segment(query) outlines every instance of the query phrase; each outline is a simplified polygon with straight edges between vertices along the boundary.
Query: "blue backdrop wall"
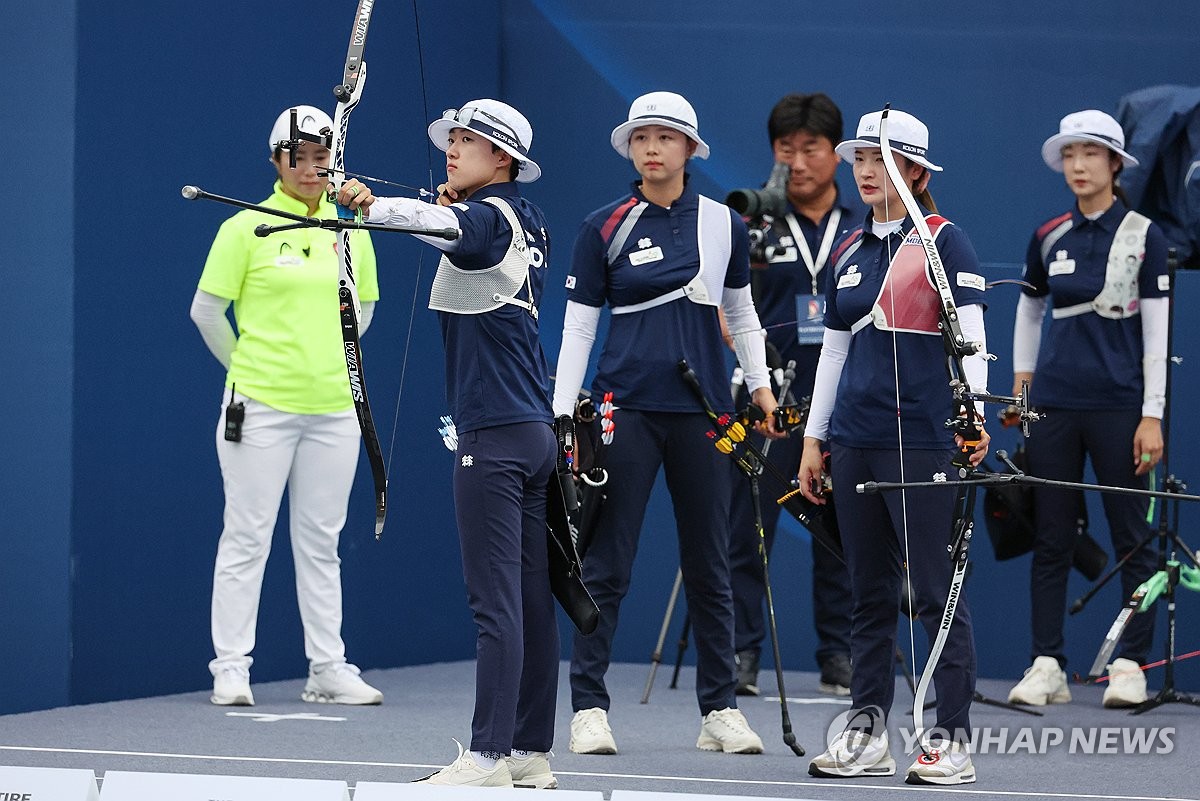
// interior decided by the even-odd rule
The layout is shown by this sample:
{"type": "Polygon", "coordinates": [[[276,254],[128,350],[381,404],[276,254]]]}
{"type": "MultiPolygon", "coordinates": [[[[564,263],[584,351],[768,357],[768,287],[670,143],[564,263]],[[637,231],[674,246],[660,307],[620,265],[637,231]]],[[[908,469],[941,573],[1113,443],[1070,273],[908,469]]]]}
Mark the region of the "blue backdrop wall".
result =
{"type": "MultiPolygon", "coordinates": [[[[334,104],[328,90],[339,77],[355,2],[302,0],[267,8],[224,0],[136,7],[85,0],[24,5],[0,36],[0,71],[22,114],[5,120],[18,141],[10,184],[27,212],[22,225],[0,227],[0,256],[12,299],[3,320],[0,373],[11,378],[1,402],[8,433],[0,500],[0,640],[25,657],[0,663],[0,712],[198,689],[209,683],[208,603],[212,560],[221,519],[221,490],[213,443],[223,377],[186,316],[208,243],[227,209],[181,200],[181,184],[256,200],[270,191],[264,140],[274,116],[290,103],[334,104]]],[[[1200,58],[1192,42],[1200,12],[1186,3],[1134,20],[1116,0],[1047,6],[1026,0],[992,10],[929,2],[918,19],[893,4],[870,2],[853,16],[834,17],[823,4],[611,1],[486,0],[444,5],[377,2],[367,52],[371,73],[346,150],[351,168],[425,186],[441,172],[423,131],[428,120],[472,97],[500,96],[526,111],[536,131],[533,152],[546,174],[528,193],[547,210],[554,246],[550,268],[565,276],[573,234],[584,214],[619,194],[634,172],[607,145],[633,96],[656,88],[680,91],[693,101],[714,156],[695,165],[694,180],[711,196],[762,182],[771,164],[764,120],[773,102],[786,91],[826,91],[843,107],[848,124],[886,102],[918,114],[932,128],[932,151],[947,170],[932,185],[940,206],[969,233],[993,275],[1012,275],[1035,224],[1069,203],[1060,178],[1041,165],[1038,148],[1063,114],[1087,106],[1113,110],[1120,95],[1146,85],[1196,82],[1200,58]]],[[[450,460],[434,430],[444,406],[440,344],[434,316],[423,309],[435,259],[401,235],[376,236],[384,298],[364,345],[370,390],[392,476],[392,511],[383,543],[372,540],[370,472],[362,461],[342,545],[349,657],[367,668],[472,657],[473,633],[460,576],[448,481],[450,460]]],[[[972,583],[983,674],[1016,677],[1026,665],[1028,559],[996,564],[980,541],[972,583]]],[[[653,645],[677,562],[669,508],[660,490],[652,503],[615,652],[619,660],[645,660],[653,645]]],[[[301,676],[305,669],[284,514],[267,574],[254,671],[255,681],[301,676]]],[[[773,567],[786,663],[812,668],[808,545],[802,528],[787,527],[773,567]]],[[[1113,589],[1067,629],[1073,667],[1086,667],[1119,599],[1113,589]]],[[[996,389],[1007,387],[1013,291],[996,291],[988,315],[996,389]]],[[[556,358],[565,295],[553,280],[541,318],[548,357],[556,358]]],[[[1195,473],[1195,423],[1181,415],[1173,440],[1177,473],[1195,473]]],[[[1200,381],[1187,360],[1175,374],[1181,409],[1200,391],[1200,381]]],[[[1177,353],[1192,354],[1200,344],[1188,317],[1181,314],[1177,353]]],[[[1200,282],[1186,274],[1181,283],[1181,309],[1200,299],[1200,282]]],[[[1182,597],[1186,647],[1200,604],[1182,597]]],[[[1200,675],[1189,663],[1180,677],[1195,687],[1200,675]]],[[[1097,507],[1092,533],[1107,538],[1097,507]]],[[[1183,534],[1196,517],[1185,509],[1183,534]]]]}

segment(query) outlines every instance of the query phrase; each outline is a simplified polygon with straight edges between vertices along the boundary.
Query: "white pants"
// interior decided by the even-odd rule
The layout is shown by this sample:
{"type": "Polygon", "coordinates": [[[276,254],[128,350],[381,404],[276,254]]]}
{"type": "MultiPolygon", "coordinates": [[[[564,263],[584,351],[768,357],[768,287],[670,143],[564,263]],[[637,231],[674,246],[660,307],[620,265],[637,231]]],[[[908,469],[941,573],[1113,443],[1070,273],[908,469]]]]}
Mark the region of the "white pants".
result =
{"type": "Polygon", "coordinates": [[[284,489],[288,487],[290,530],[299,606],[305,637],[305,654],[313,667],[346,661],[341,633],[342,605],[338,544],[358,460],[360,434],[354,410],[316,416],[285,413],[238,394],[246,408],[240,443],[224,440],[224,409],[230,395],[224,394],[216,432],[216,446],[223,478],[225,501],[223,529],[218,545],[214,573],[211,622],[215,658],[209,665],[214,674],[226,667],[250,667],[264,571],[284,489]]]}

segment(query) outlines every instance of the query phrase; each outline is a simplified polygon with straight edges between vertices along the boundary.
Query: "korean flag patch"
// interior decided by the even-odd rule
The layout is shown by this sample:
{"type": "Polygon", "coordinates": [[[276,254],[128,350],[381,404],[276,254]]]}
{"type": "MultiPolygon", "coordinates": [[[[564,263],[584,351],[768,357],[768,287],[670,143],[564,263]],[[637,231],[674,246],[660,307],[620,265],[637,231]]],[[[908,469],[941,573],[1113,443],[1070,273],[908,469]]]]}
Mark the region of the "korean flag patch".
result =
{"type": "Polygon", "coordinates": [[[573,275],[567,275],[565,283],[565,289],[574,289],[576,286],[576,277],[573,275]]]}

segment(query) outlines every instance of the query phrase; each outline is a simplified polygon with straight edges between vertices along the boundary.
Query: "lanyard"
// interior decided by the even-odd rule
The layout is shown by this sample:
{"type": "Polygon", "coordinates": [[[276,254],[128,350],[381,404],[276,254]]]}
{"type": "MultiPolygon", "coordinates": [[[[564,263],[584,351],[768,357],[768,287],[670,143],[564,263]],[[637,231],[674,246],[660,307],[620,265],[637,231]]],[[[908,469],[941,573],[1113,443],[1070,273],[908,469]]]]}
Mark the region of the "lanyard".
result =
{"type": "Polygon", "coordinates": [[[830,214],[820,246],[816,261],[814,261],[808,242],[796,219],[794,214],[789,213],[785,218],[802,257],[810,273],[812,284],[812,291],[814,295],[820,294],[817,282],[817,275],[825,265],[838,231],[841,217],[841,209],[835,206],[830,214]]]}

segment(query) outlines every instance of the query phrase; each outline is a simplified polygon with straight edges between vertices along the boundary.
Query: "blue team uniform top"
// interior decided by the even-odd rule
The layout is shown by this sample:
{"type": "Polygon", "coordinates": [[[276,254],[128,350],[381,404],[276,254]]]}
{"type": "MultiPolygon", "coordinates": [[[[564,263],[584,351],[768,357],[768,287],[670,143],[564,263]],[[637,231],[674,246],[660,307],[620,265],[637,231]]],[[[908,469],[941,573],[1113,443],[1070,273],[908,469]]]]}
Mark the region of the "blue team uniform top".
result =
{"type": "MultiPolygon", "coordinates": [[[[905,448],[932,450],[952,448],[954,439],[944,422],[953,415],[944,347],[935,321],[919,330],[933,329],[933,333],[895,332],[882,330],[869,323],[852,335],[830,422],[829,439],[841,445],[862,448],[898,448],[897,393],[900,401],[900,424],[905,448]]],[[[826,288],[825,326],[846,332],[873,310],[888,271],[889,253],[895,258],[914,227],[910,218],[906,218],[900,230],[881,240],[872,233],[870,212],[865,222],[834,247],[826,288]],[[859,244],[857,251],[845,255],[854,244],[859,244]]],[[[957,305],[983,304],[984,283],[973,246],[960,228],[934,216],[928,219],[957,305]]],[[[898,294],[895,307],[898,312],[921,305],[941,308],[935,290],[926,278],[919,287],[898,294]]],[[[918,264],[924,265],[924,254],[915,240],[907,247],[919,250],[918,264]]],[[[928,275],[928,266],[918,268],[928,275]]]]}
{"type": "MultiPolygon", "coordinates": [[[[445,349],[446,395],[459,434],[483,428],[532,421],[552,422],[549,373],[539,338],[538,323],[527,309],[506,303],[494,311],[478,314],[438,312],[445,349]]],[[[501,262],[511,243],[512,231],[499,209],[481,200],[492,195],[508,202],[523,225],[528,244],[542,255],[529,270],[535,306],[542,296],[549,253],[544,216],[538,208],[520,196],[516,183],[506,182],[482,187],[467,201],[450,205],[458,218],[461,231],[460,244],[455,254],[446,254],[453,265],[464,270],[487,269],[501,262]]],[[[520,289],[517,296],[524,300],[525,288],[520,289]]]]}
{"type": "MultiPolygon", "coordinates": [[[[1143,400],[1143,341],[1140,315],[1113,320],[1092,312],[1052,320],[1040,346],[1034,380],[1031,386],[1031,403],[1037,406],[1082,409],[1141,408],[1143,400]]],[[[1036,298],[1049,295],[1052,307],[1062,308],[1094,300],[1104,286],[1109,252],[1117,229],[1129,210],[1119,199],[1094,222],[1081,214],[1077,208],[1041,224],[1029,242],[1023,278],[1035,288],[1022,291],[1036,298]],[[1045,238],[1069,220],[1071,226],[1055,243],[1043,262],[1042,249],[1045,238]]],[[[1144,257],[1138,276],[1139,298],[1165,297],[1167,293],[1166,239],[1159,227],[1152,223],[1146,233],[1144,257]]]]}
{"type": "MultiPolygon", "coordinates": [[[[636,182],[632,192],[590,214],[584,221],[575,244],[571,274],[567,281],[569,300],[592,307],[625,306],[648,301],[686,285],[699,271],[698,219],[699,195],[685,183],[683,195],[668,209],[647,202],[636,182]],[[645,204],[619,253],[609,262],[608,251],[620,224],[640,204],[645,204]],[[661,258],[646,261],[642,255],[629,260],[633,253],[656,254],[655,247],[661,249],[661,258]]],[[[717,309],[683,298],[638,312],[613,315],[592,387],[595,393],[613,392],[616,407],[645,411],[700,412],[697,399],[680,377],[676,363],[685,358],[697,375],[708,398],[720,411],[731,408],[726,360],[727,350],[721,335],[717,309]]],[[[746,225],[731,209],[731,257],[725,270],[724,287],[743,288],[749,283],[749,243],[746,225]]]]}
{"type": "MultiPolygon", "coordinates": [[[[773,220],[767,232],[767,244],[774,247],[767,264],[751,264],[751,281],[755,306],[761,322],[767,330],[768,340],[778,351],[785,365],[789,360],[795,360],[797,389],[803,395],[811,386],[820,352],[820,342],[803,345],[798,342],[797,325],[800,308],[796,298],[806,299],[812,296],[815,282],[817,296],[824,292],[827,269],[832,260],[828,259],[813,278],[793,239],[793,234],[784,216],[773,220]]],[[[818,224],[801,214],[789,203],[788,212],[794,216],[814,258],[818,258],[821,243],[834,210],[841,211],[834,242],[840,241],[861,222],[864,211],[861,203],[852,204],[844,200],[840,191],[834,205],[818,224]]],[[[823,304],[820,299],[814,299],[820,308],[813,311],[819,322],[823,304]]]]}

